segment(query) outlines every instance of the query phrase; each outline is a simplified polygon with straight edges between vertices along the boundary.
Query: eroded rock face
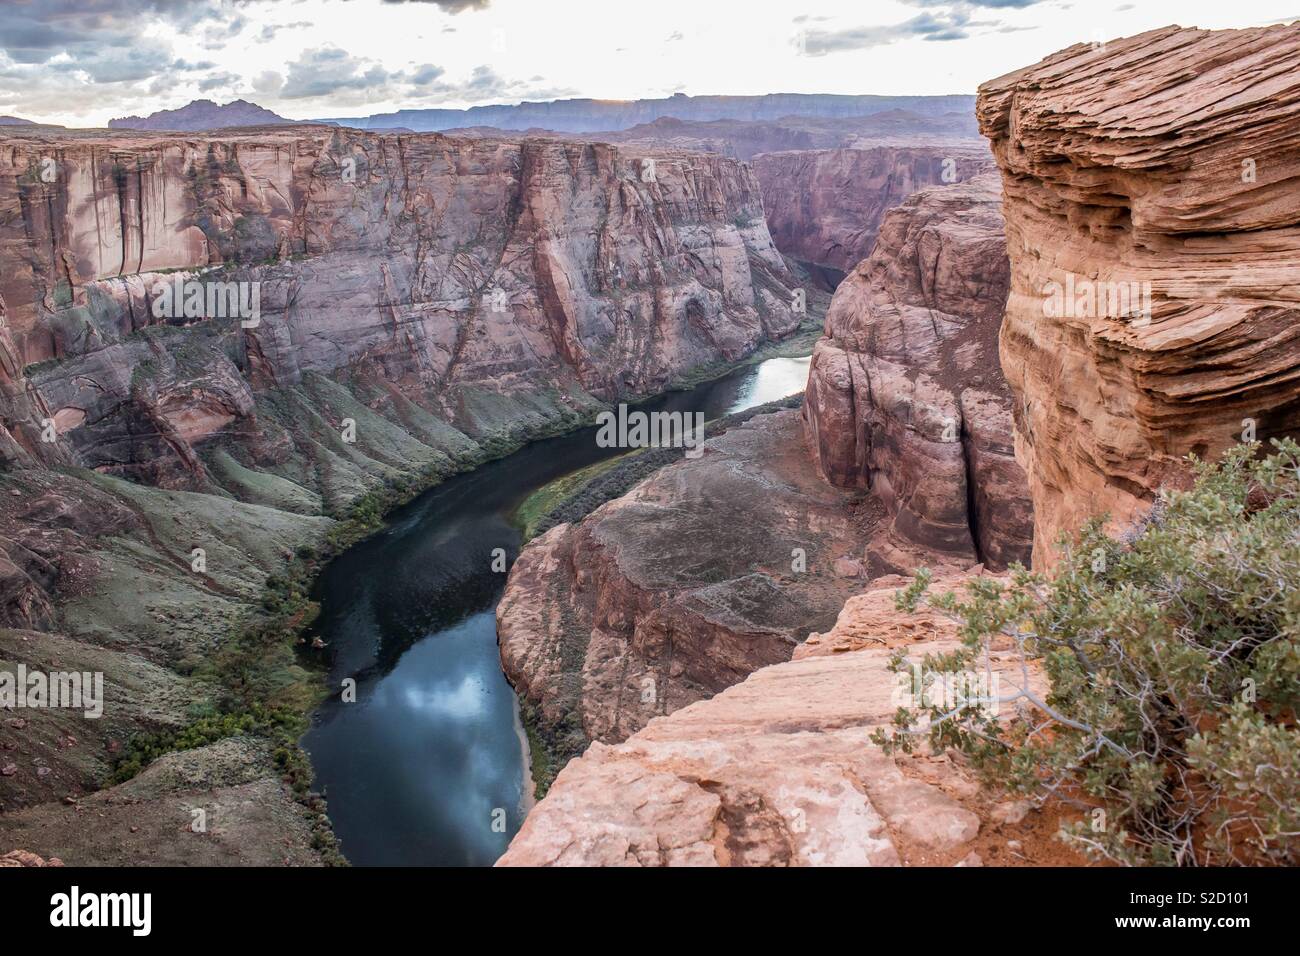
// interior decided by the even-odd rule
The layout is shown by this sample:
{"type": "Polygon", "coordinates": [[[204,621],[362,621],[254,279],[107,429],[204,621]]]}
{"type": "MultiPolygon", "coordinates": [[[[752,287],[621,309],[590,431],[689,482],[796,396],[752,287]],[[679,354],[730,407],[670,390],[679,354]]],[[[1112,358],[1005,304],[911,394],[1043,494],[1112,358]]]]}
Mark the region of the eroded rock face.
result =
{"type": "Polygon", "coordinates": [[[575,525],[560,525],[529,544],[513,566],[497,615],[503,669],[522,697],[539,705],[545,724],[559,726],[572,714],[589,740],[620,741],[657,715],[669,713],[738,682],[758,667],[786,660],[810,627],[829,627],[846,598],[862,586],[852,495],[823,483],[807,464],[796,410],[760,415],[706,443],[704,457],[669,466],[575,525]]]}
{"type": "Polygon", "coordinates": [[[1104,50],[1078,45],[980,87],[978,117],[1002,172],[1011,287],[1002,334],[1002,364],[1014,393],[1016,453],[1028,474],[1036,513],[1035,563],[1050,567],[1057,535],[1104,511],[1121,525],[1138,515],[1162,483],[1182,477],[1186,453],[1215,457],[1250,433],[1262,439],[1300,432],[1300,83],[1300,25],[1217,32],[1168,28],[1106,43],[1104,50]]]}
{"type": "Polygon", "coordinates": [[[1008,279],[996,174],[986,173],[962,185],[926,188],[887,215],[874,251],[840,284],[827,315],[826,332],[814,351],[804,409],[805,436],[817,470],[834,486],[869,490],[880,518],[870,536],[875,572],[909,572],[919,564],[984,562],[995,569],[1029,557],[1031,517],[1025,480],[1012,455],[1010,397],[998,366],[997,339],[1008,279]]]}
{"type": "Polygon", "coordinates": [[[769,229],[779,250],[800,260],[849,272],[870,253],[885,214],[917,190],[934,184],[963,182],[992,165],[987,150],[959,143],[923,147],[888,147],[786,151],[758,155],[751,161],[761,186],[769,229]]]}
{"type": "MultiPolygon", "coordinates": [[[[889,669],[888,658],[901,646],[913,660],[955,648],[955,625],[945,619],[930,618],[931,629],[906,630],[909,615],[881,611],[891,605],[897,589],[889,588],[870,603],[875,646],[862,650],[858,607],[851,602],[814,653],[755,671],[744,681],[710,698],[656,719],[626,741],[613,746],[596,743],[560,773],[547,797],[533,809],[498,865],[855,865],[859,866],[950,865],[969,857],[981,833],[1005,829],[993,819],[996,812],[968,773],[950,761],[925,755],[887,757],[868,739],[875,728],[888,724],[898,706],[899,677],[889,669]]],[[[1011,693],[1020,677],[1010,657],[995,652],[992,665],[1000,678],[999,693],[1011,693]]],[[[1041,841],[1021,841],[1030,862],[1048,852],[1041,841]]],[[[982,853],[998,863],[985,844],[982,853]]]]}
{"type": "MultiPolygon", "coordinates": [[[[746,166],[718,157],[680,154],[628,157],[609,145],[581,143],[452,140],[436,135],[397,137],[311,127],[192,138],[143,134],[42,136],[14,132],[0,147],[0,290],[7,307],[0,353],[4,438],[11,459],[79,464],[155,484],[197,488],[214,479],[201,462],[202,444],[235,434],[265,435],[287,425],[257,406],[261,392],[298,388],[314,374],[340,381],[361,404],[418,434],[444,422],[477,439],[520,426],[543,425],[589,409],[593,401],[652,393],[701,363],[733,360],[797,327],[791,276],[766,231],[758,185],[746,166]],[[160,289],[185,281],[242,283],[259,293],[256,325],[209,313],[159,316],[160,289]],[[44,422],[53,421],[58,440],[41,441],[44,422]]],[[[242,443],[252,456],[284,454],[242,443]]]]}

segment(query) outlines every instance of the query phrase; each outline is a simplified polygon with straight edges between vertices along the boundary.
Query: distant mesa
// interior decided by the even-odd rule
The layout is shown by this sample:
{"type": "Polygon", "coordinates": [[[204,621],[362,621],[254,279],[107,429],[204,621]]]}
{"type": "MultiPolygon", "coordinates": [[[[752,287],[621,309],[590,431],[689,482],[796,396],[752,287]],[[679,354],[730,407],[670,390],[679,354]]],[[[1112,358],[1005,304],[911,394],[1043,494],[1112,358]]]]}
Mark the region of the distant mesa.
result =
{"type": "Polygon", "coordinates": [[[109,120],[108,128],[167,131],[197,131],[230,127],[279,125],[292,125],[298,123],[257,105],[241,99],[222,105],[207,99],[200,99],[178,109],[158,111],[145,117],[131,116],[109,120]]]}
{"type": "Polygon", "coordinates": [[[17,117],[5,115],[7,116],[0,116],[0,126],[31,126],[36,125],[33,121],[17,117]]]}
{"type": "Polygon", "coordinates": [[[897,96],[812,94],[772,94],[757,96],[690,96],[678,94],[668,98],[628,100],[571,99],[503,105],[478,106],[467,109],[407,109],[392,113],[318,120],[361,129],[401,126],[420,132],[481,127],[514,130],[538,128],[561,133],[586,133],[624,130],[669,116],[683,121],[708,122],[721,120],[776,121],[791,117],[850,118],[900,111],[926,117],[940,117],[954,113],[970,116],[975,108],[973,95],[897,96]]]}

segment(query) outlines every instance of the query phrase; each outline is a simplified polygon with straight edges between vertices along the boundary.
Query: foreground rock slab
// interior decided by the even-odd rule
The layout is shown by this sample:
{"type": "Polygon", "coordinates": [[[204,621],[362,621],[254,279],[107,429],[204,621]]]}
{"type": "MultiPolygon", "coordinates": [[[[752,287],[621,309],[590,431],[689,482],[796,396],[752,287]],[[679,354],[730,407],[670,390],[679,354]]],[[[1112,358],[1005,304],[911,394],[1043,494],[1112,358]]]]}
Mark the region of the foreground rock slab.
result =
{"type": "MultiPolygon", "coordinates": [[[[812,865],[894,866],[904,864],[954,865],[974,853],[976,861],[1014,863],[1061,859],[1038,813],[1010,813],[980,791],[968,773],[948,758],[886,756],[867,738],[874,729],[889,722],[898,705],[898,677],[888,667],[895,646],[905,646],[913,659],[954,648],[952,623],[935,624],[920,642],[882,628],[881,647],[836,653],[827,650],[853,638],[856,613],[847,608],[834,629],[820,641],[823,652],[760,669],[742,683],[654,721],[620,745],[595,744],[559,774],[548,796],[534,809],[498,865],[812,865]],[[1006,852],[1008,838],[1020,844],[1019,857],[1006,852]]],[[[994,659],[1006,690],[1018,679],[1008,660],[994,659]]],[[[892,600],[895,591],[887,588],[877,600],[892,600]]]]}

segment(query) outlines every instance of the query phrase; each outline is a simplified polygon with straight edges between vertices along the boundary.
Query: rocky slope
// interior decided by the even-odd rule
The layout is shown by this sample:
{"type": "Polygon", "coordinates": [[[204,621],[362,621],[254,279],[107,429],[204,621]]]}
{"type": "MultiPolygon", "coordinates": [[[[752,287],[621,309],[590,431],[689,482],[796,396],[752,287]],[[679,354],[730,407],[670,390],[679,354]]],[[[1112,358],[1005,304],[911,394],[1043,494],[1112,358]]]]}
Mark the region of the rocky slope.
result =
{"type": "MultiPolygon", "coordinates": [[[[899,704],[897,676],[889,670],[888,658],[900,648],[915,662],[955,646],[955,625],[932,615],[921,621],[891,610],[895,589],[889,588],[850,602],[829,634],[813,636],[791,661],[763,668],[728,690],[653,721],[626,741],[615,745],[595,744],[560,773],[549,796],[533,810],[498,865],[756,866],[1036,865],[1078,862],[1053,845],[1054,820],[1024,804],[995,802],[958,763],[920,751],[911,756],[886,757],[868,738],[875,728],[888,725],[899,704]],[[860,628],[862,617],[869,619],[870,645],[863,649],[860,628]]],[[[1000,693],[1012,693],[1021,676],[994,653],[1000,693]]]]}
{"type": "MultiPolygon", "coordinates": [[[[86,840],[77,806],[104,782],[130,737],[140,731],[180,730],[214,707],[215,687],[194,678],[262,613],[266,585],[296,553],[309,553],[356,501],[428,484],[538,435],[571,427],[610,400],[653,392],[702,366],[731,361],[797,328],[792,275],[765,231],[757,182],[745,166],[723,158],[665,153],[629,156],[608,145],[384,136],[298,126],[214,137],[6,132],[0,147],[0,625],[0,663],[85,661],[109,680],[109,713],[92,727],[48,709],[0,730],[0,842],[78,863],[132,859],[131,817],[107,790],[96,839],[86,840]],[[258,315],[169,312],[155,306],[176,282],[258,289],[258,315]]],[[[173,840],[149,859],[232,862],[253,852],[237,834],[281,834],[303,852],[257,856],[263,862],[314,858],[304,835],[313,816],[294,800],[269,756],[252,746],[234,754],[250,766],[236,774],[225,750],[200,750],[184,780],[164,776],[150,792],[161,832],[171,832],[192,788],[229,787],[229,847],[206,855],[173,840]]],[[[301,687],[303,673],[287,645],[270,667],[237,677],[247,687],[301,687]]]]}
{"type": "Polygon", "coordinates": [[[914,195],[886,216],[874,252],[840,284],[827,315],[826,333],[814,352],[804,410],[806,438],[817,470],[833,485],[868,491],[878,520],[868,547],[874,573],[907,572],[920,564],[984,562],[995,569],[1028,559],[1032,519],[1025,478],[1012,457],[1011,401],[998,365],[997,337],[1009,281],[996,174],[985,173],[962,185],[929,188],[914,195]]]}
{"type": "Polygon", "coordinates": [[[1016,452],[1029,477],[1036,516],[1035,562],[1049,566],[1057,535],[1101,511],[1123,524],[1142,510],[1160,484],[1180,478],[1186,453],[1214,456],[1253,432],[1259,439],[1300,432],[1300,70],[1300,25],[1214,32],[1170,27],[1093,48],[1081,44],[981,86],[977,114],[1002,172],[1012,284],[1002,336],[1002,362],[1014,393],[1016,452]],[[1073,288],[1072,309],[1062,298],[1073,288]]]}
{"type": "Polygon", "coordinates": [[[760,182],[769,229],[778,249],[796,259],[849,271],[870,253],[884,215],[917,190],[938,183],[959,183],[992,165],[986,149],[956,142],[926,147],[878,147],[862,149],[797,150],[760,154],[751,163],[760,182]]]}
{"type": "Polygon", "coordinates": [[[591,740],[618,741],[644,726],[649,719],[709,696],[743,679],[756,668],[785,660],[810,626],[828,627],[845,600],[861,586],[852,496],[823,483],[807,465],[795,410],[759,416],[707,443],[703,457],[666,467],[576,524],[561,524],[528,545],[512,568],[507,589],[498,609],[498,633],[504,671],[522,697],[540,710],[542,728],[550,736],[570,734],[569,750],[591,740]]]}

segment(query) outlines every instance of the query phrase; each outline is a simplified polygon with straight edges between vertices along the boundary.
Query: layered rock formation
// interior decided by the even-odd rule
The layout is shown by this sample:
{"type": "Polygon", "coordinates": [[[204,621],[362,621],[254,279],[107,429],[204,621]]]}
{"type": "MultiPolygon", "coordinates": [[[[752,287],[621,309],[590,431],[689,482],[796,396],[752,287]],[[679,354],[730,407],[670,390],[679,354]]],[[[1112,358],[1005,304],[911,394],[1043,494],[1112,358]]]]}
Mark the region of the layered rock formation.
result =
{"type": "Polygon", "coordinates": [[[804,410],[805,434],[816,468],[832,485],[869,491],[878,519],[868,546],[874,573],[907,572],[921,564],[985,562],[994,569],[1028,559],[1032,520],[1024,476],[1012,457],[1011,402],[998,365],[997,340],[1008,280],[996,174],[986,173],[963,185],[931,188],[914,195],[886,216],[875,250],[839,287],[827,315],[826,333],[814,352],[804,410]]]}
{"type": "Polygon", "coordinates": [[[861,149],[797,150],[761,154],[751,162],[760,182],[769,229],[778,248],[785,254],[804,261],[849,272],[870,253],[885,214],[917,190],[933,184],[963,182],[992,165],[986,149],[953,143],[926,147],[880,147],[861,149]]]}
{"type": "Polygon", "coordinates": [[[1300,25],[1213,32],[1171,27],[1093,47],[1078,45],[980,87],[978,117],[1002,171],[1012,283],[1002,335],[1002,363],[1015,394],[1016,453],[1029,476],[1036,517],[1035,562],[1050,567],[1056,538],[1100,511],[1125,524],[1141,511],[1161,484],[1181,478],[1187,453],[1211,458],[1251,434],[1262,440],[1300,430],[1300,25]]]}
{"type": "MultiPolygon", "coordinates": [[[[764,668],[713,698],[657,718],[625,742],[611,746],[597,743],[560,773],[550,793],[530,814],[498,865],[704,865],[1014,865],[1074,862],[1053,845],[1051,820],[1022,806],[996,804],[958,763],[919,752],[914,756],[887,757],[868,739],[875,728],[888,725],[900,702],[900,677],[889,669],[889,657],[900,648],[914,661],[955,647],[955,624],[933,616],[919,629],[911,616],[890,610],[896,590],[888,587],[849,604],[830,633],[814,636],[791,661],[764,668]],[[873,645],[861,650],[860,617],[869,616],[873,645]]],[[[997,651],[992,660],[1002,695],[1014,692],[1021,675],[997,651]]]]}
{"type": "Polygon", "coordinates": [[[757,185],[745,166],[698,155],[626,158],[610,146],[530,142],[507,144],[345,134],[314,129],[210,140],[132,139],[12,140],[0,168],[0,253],[10,265],[0,282],[9,336],[3,442],[16,460],[73,463],[179,488],[205,486],[198,446],[225,434],[244,432],[269,471],[299,447],[292,420],[256,405],[259,391],[308,388],[315,375],[344,379],[353,398],[430,446],[424,459],[445,452],[439,421],[481,440],[518,425],[564,421],[603,400],[655,392],[695,365],[735,359],[797,327],[790,275],[766,232],[757,185]],[[256,284],[260,313],[257,323],[158,315],[158,289],[189,281],[256,284]],[[58,440],[40,441],[44,421],[53,421],[58,440]]]}
{"type": "Polygon", "coordinates": [[[807,465],[796,411],[759,416],[707,443],[704,457],[667,467],[577,524],[561,524],[528,545],[512,568],[508,586],[497,612],[503,669],[522,697],[538,706],[547,730],[575,721],[585,739],[620,741],[648,721],[718,692],[765,665],[785,661],[810,627],[828,627],[846,598],[862,586],[852,496],[823,483],[807,465]]]}

